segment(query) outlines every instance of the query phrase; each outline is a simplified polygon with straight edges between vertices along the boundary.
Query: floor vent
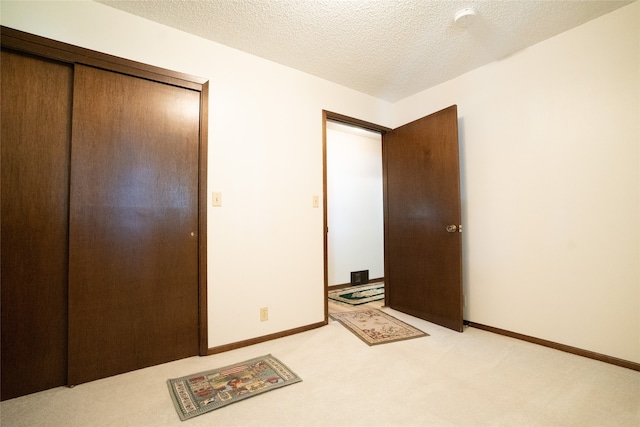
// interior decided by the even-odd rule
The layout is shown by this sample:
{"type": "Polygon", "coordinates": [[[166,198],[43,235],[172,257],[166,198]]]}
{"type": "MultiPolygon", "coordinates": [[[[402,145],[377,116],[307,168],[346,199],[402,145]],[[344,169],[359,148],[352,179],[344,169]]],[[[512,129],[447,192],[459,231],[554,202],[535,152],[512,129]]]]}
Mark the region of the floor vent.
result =
{"type": "Polygon", "coordinates": [[[361,271],[351,272],[351,285],[355,285],[366,284],[369,282],[369,270],[365,270],[361,271]]]}

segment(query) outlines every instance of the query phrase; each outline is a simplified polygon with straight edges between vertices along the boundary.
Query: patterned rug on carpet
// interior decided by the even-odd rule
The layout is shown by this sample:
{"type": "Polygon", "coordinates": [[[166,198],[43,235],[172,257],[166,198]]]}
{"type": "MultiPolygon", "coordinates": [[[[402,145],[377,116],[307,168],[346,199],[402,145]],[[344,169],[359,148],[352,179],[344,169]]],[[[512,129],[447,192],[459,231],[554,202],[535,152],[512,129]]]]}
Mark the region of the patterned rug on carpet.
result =
{"type": "Polygon", "coordinates": [[[328,298],[336,302],[346,305],[355,306],[384,299],[384,282],[370,284],[353,286],[328,292],[328,298]]]}
{"type": "Polygon", "coordinates": [[[335,313],[329,314],[333,319],[339,322],[370,346],[415,338],[429,336],[428,334],[379,310],[373,309],[361,310],[335,313]]]}
{"type": "Polygon", "coordinates": [[[270,354],[232,365],[199,373],[167,381],[170,393],[176,409],[181,420],[185,420],[256,395],[301,381],[301,378],[280,361],[270,354]]]}

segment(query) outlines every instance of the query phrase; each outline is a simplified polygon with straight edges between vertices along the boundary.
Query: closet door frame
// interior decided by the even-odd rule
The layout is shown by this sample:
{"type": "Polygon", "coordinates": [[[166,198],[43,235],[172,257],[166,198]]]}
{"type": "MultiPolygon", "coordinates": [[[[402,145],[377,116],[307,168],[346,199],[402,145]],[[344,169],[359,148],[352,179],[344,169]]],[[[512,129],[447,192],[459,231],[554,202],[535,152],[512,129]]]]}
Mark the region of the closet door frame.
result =
{"type": "Polygon", "coordinates": [[[199,355],[204,356],[208,355],[207,292],[207,242],[206,238],[207,200],[206,188],[207,176],[208,113],[209,81],[202,78],[157,67],[133,61],[83,48],[9,28],[0,26],[0,39],[1,47],[71,64],[82,64],[145,79],[167,84],[200,92],[200,123],[198,169],[198,309],[198,340],[199,355]]]}

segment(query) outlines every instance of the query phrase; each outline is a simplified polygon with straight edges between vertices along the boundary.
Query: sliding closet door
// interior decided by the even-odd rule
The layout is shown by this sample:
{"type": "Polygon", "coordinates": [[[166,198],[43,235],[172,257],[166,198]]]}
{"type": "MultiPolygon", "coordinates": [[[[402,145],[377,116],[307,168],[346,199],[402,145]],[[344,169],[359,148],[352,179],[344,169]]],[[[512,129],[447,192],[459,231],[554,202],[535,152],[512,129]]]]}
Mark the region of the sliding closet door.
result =
{"type": "Polygon", "coordinates": [[[77,65],[75,70],[70,209],[69,254],[69,384],[76,384],[198,354],[198,169],[200,92],[84,66],[77,65]]]}
{"type": "Polygon", "coordinates": [[[1,336],[1,395],[3,400],[66,384],[67,370],[67,243],[69,158],[71,95],[73,72],[71,66],[10,51],[3,50],[1,54],[1,212],[1,336]]]}

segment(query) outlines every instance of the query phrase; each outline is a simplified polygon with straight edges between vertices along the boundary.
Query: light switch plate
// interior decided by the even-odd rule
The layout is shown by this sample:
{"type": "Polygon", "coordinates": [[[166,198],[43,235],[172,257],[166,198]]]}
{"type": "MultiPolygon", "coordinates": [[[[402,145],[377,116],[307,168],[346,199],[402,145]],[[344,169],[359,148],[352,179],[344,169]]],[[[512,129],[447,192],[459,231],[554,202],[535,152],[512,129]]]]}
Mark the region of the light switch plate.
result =
{"type": "Polygon", "coordinates": [[[222,193],[220,192],[213,192],[213,194],[212,203],[214,207],[221,207],[222,205],[222,193]]]}

